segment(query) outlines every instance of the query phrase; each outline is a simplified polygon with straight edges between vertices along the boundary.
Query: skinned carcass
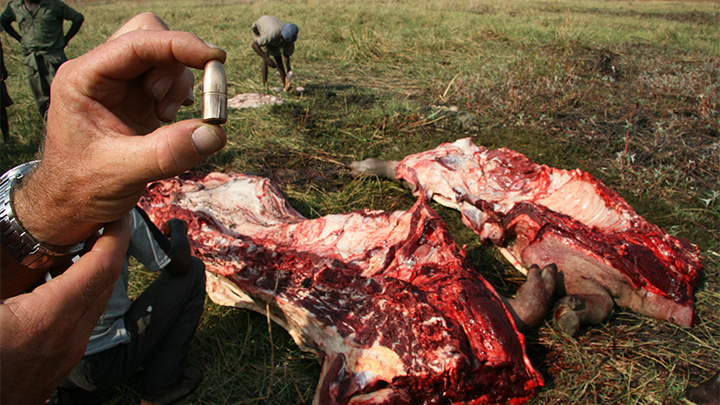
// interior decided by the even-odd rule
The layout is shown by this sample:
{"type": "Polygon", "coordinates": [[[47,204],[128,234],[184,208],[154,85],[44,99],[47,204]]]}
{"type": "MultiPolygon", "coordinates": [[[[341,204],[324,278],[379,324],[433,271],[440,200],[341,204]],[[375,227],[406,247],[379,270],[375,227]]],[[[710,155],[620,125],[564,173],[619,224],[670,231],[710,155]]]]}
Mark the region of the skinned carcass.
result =
{"type": "Polygon", "coordinates": [[[361,211],[309,220],[298,214],[267,180],[247,175],[214,173],[203,177],[177,178],[151,184],[140,204],[158,225],[174,217],[186,220],[193,253],[204,261],[208,272],[208,293],[220,305],[244,307],[268,315],[287,330],[301,348],[323,359],[321,375],[314,400],[314,404],[359,404],[524,403],[544,383],[525,354],[524,336],[519,332],[503,300],[486,281],[468,267],[463,251],[458,250],[445,225],[422,196],[411,210],[393,212],[361,211]]]}
{"type": "Polygon", "coordinates": [[[425,194],[443,205],[459,210],[464,223],[475,231],[482,240],[499,246],[510,262],[521,270],[531,264],[543,265],[554,263],[558,268],[557,292],[564,297],[558,302],[553,317],[554,328],[575,336],[581,325],[599,323],[610,315],[615,304],[644,315],[690,328],[695,322],[694,291],[701,266],[697,248],[684,239],[674,237],[643,219],[616,193],[586,172],[579,170],[561,170],[534,163],[518,152],[503,148],[492,150],[474,145],[469,138],[441,145],[432,150],[408,156],[402,162],[371,160],[351,163],[353,175],[374,175],[398,179],[417,193],[425,194]]]}

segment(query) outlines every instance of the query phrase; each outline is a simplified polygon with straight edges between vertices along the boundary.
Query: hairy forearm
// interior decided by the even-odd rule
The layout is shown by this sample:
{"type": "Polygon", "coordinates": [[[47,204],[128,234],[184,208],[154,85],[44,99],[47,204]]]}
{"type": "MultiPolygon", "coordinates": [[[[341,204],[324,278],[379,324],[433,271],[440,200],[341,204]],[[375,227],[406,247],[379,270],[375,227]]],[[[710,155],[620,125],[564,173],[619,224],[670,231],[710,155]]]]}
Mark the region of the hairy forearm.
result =
{"type": "MultiPolygon", "coordinates": [[[[87,217],[89,212],[79,208],[92,199],[91,194],[84,190],[89,187],[78,184],[69,176],[59,176],[48,173],[55,170],[48,170],[41,163],[36,172],[27,177],[22,185],[13,192],[13,198],[15,213],[25,229],[38,241],[57,246],[68,246],[85,240],[99,229],[102,224],[87,217]]],[[[63,170],[59,170],[55,173],[69,173],[63,170]]]]}
{"type": "MultiPolygon", "coordinates": [[[[43,180],[42,174],[37,176],[37,165],[12,186],[10,201],[12,223],[7,223],[14,232],[3,234],[2,255],[2,270],[0,274],[0,295],[3,299],[26,292],[44,280],[45,273],[51,268],[58,273],[64,271],[72,262],[72,257],[83,245],[76,245],[88,237],[84,234],[76,233],[74,227],[78,221],[73,220],[71,207],[79,207],[68,199],[56,199],[57,190],[72,189],[58,181],[49,182],[43,180]],[[57,254],[42,254],[47,250],[57,254]],[[35,244],[41,242],[40,247],[35,244]]],[[[23,167],[32,167],[32,162],[23,167]]]]}
{"type": "MultiPolygon", "coordinates": [[[[113,285],[121,272],[123,257],[127,250],[129,237],[129,221],[121,220],[106,226],[104,233],[90,251],[69,268],[63,274],[36,288],[32,292],[7,299],[0,303],[0,358],[2,362],[2,372],[0,376],[0,404],[42,404],[57,385],[64,380],[83,355],[90,335],[105,308],[113,290],[113,285]]],[[[6,269],[3,264],[3,274],[6,269]]]]}

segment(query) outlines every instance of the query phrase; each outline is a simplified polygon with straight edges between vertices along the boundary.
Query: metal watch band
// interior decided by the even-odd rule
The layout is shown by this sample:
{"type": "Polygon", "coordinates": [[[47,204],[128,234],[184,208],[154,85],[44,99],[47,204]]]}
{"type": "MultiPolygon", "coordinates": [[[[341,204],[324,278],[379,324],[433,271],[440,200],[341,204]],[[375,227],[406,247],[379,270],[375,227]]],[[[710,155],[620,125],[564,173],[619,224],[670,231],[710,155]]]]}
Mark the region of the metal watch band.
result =
{"type": "Polygon", "coordinates": [[[12,192],[15,185],[37,165],[40,161],[31,161],[18,166],[4,173],[0,179],[0,220],[1,242],[3,246],[20,264],[30,268],[49,269],[61,264],[67,264],[69,260],[85,248],[84,242],[69,246],[55,246],[40,242],[31,235],[23,226],[15,214],[12,198],[12,192]]]}

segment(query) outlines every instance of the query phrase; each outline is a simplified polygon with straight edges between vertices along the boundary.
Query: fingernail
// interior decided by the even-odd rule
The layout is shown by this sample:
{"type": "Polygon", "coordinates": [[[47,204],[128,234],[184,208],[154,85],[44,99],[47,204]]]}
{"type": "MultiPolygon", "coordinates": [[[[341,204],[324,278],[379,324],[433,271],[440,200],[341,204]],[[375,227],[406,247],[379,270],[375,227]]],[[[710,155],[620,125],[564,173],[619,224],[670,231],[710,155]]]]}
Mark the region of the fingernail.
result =
{"type": "Polygon", "coordinates": [[[205,41],[203,41],[207,46],[212,48],[219,49],[224,51],[225,50],[220,47],[211,43],[209,43],[205,41]]]}
{"type": "Polygon", "coordinates": [[[172,78],[163,78],[155,83],[152,87],[152,91],[154,96],[157,100],[162,100],[166,94],[169,90],[173,82],[172,78]]]}
{"type": "Polygon", "coordinates": [[[174,120],[180,107],[180,103],[170,103],[165,109],[163,112],[164,116],[167,120],[169,122],[174,120]]]}
{"type": "Polygon", "coordinates": [[[188,94],[186,98],[182,104],[184,106],[189,106],[193,104],[194,104],[195,99],[194,98],[193,90],[191,89],[188,94]]]}
{"type": "Polygon", "coordinates": [[[222,48],[216,45],[206,42],[203,41],[207,46],[213,49],[216,49],[222,53],[214,52],[212,53],[214,54],[211,58],[211,59],[220,60],[224,62],[227,56],[227,52],[222,48]]]}
{"type": "Polygon", "coordinates": [[[204,125],[197,128],[192,135],[192,142],[197,152],[201,155],[205,156],[213,153],[222,148],[222,142],[220,138],[211,127],[204,125]]]}

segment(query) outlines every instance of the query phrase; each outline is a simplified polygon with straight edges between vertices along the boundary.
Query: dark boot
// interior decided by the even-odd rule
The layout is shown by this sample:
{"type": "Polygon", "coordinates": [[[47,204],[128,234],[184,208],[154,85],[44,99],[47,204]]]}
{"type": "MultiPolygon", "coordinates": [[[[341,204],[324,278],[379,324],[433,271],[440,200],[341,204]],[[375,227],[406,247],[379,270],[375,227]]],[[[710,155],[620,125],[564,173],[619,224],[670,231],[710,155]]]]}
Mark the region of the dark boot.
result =
{"type": "Polygon", "coordinates": [[[189,365],[185,368],[181,382],[168,392],[160,394],[150,395],[143,395],[140,404],[143,405],[167,405],[175,403],[191,394],[198,388],[203,376],[202,370],[198,367],[193,365],[189,365]]]}

